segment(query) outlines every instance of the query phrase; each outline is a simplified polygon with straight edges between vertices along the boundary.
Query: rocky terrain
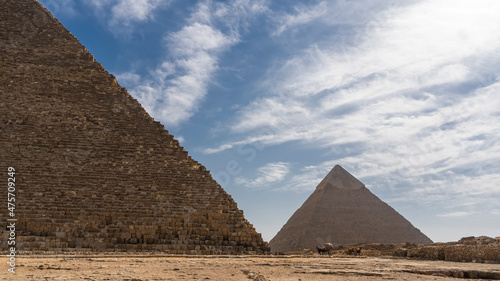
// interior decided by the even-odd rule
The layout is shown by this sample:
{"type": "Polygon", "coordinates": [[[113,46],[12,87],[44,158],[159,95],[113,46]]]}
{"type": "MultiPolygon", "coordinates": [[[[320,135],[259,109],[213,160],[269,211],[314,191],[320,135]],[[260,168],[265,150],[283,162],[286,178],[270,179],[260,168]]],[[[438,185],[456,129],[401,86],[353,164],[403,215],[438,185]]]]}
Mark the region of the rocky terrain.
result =
{"type": "Polygon", "coordinates": [[[466,237],[457,242],[441,243],[435,243],[430,245],[414,247],[408,247],[405,255],[404,248],[397,250],[404,256],[415,258],[421,258],[437,260],[473,262],[490,262],[500,263],[500,237],[493,238],[483,236],[479,237],[466,237]]]}
{"type": "Polygon", "coordinates": [[[349,256],[321,257],[317,255],[309,256],[199,256],[195,257],[187,256],[141,256],[65,256],[49,257],[45,256],[19,257],[17,261],[16,274],[7,273],[7,264],[2,261],[0,267],[0,280],[140,280],[256,280],[260,281],[269,280],[277,281],[282,280],[423,280],[442,280],[487,279],[500,280],[500,265],[496,264],[419,260],[400,258],[356,256],[349,256]]]}
{"type": "Polygon", "coordinates": [[[0,280],[150,280],[337,280],[469,280],[473,279],[500,280],[500,238],[483,237],[466,237],[457,242],[439,243],[418,246],[410,243],[402,244],[373,244],[337,246],[330,255],[321,255],[311,250],[299,250],[292,252],[258,256],[242,255],[164,255],[148,253],[108,253],[87,251],[76,254],[63,254],[59,252],[21,252],[16,259],[16,274],[8,273],[9,265],[2,259],[0,263],[0,280]],[[350,252],[351,247],[361,247],[361,254],[355,254],[350,252]]]}

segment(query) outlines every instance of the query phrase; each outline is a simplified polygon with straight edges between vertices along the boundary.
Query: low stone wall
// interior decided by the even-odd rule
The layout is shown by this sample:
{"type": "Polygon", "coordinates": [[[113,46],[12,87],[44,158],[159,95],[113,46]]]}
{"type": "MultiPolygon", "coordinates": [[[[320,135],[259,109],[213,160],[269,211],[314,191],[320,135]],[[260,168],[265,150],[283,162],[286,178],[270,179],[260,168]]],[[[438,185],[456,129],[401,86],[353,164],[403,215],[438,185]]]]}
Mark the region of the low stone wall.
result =
{"type": "Polygon", "coordinates": [[[466,262],[489,262],[500,263],[500,237],[495,238],[483,237],[472,237],[462,238],[459,242],[435,244],[423,246],[417,246],[406,248],[400,248],[395,251],[394,256],[406,256],[412,258],[419,258],[435,260],[455,261],[466,262]]]}
{"type": "Polygon", "coordinates": [[[408,249],[407,256],[413,258],[422,258],[436,260],[454,261],[473,262],[500,262],[500,245],[448,245],[446,246],[429,246],[417,247],[412,249],[408,249]]]}
{"type": "MultiPolygon", "coordinates": [[[[358,255],[348,249],[355,248],[361,248],[360,256],[391,256],[403,258],[408,258],[434,260],[465,262],[492,263],[500,263],[500,237],[493,238],[484,236],[479,237],[468,237],[460,239],[458,242],[438,243],[423,245],[417,245],[412,243],[396,244],[359,244],[336,246],[331,253],[334,255],[358,255]]],[[[310,249],[306,249],[287,253],[287,254],[306,255],[317,255],[317,251],[310,249]]]]}

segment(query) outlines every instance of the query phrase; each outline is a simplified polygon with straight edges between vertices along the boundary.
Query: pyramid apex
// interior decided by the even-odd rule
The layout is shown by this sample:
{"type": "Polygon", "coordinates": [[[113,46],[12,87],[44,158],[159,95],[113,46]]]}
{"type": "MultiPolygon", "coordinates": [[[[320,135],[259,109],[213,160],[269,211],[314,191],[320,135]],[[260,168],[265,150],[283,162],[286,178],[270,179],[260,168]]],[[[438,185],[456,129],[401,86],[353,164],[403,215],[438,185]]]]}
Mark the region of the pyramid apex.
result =
{"type": "Polygon", "coordinates": [[[366,187],[364,184],[352,175],[341,166],[337,164],[332,169],[316,188],[318,190],[325,188],[327,186],[333,186],[337,188],[344,189],[358,189],[366,187]]]}

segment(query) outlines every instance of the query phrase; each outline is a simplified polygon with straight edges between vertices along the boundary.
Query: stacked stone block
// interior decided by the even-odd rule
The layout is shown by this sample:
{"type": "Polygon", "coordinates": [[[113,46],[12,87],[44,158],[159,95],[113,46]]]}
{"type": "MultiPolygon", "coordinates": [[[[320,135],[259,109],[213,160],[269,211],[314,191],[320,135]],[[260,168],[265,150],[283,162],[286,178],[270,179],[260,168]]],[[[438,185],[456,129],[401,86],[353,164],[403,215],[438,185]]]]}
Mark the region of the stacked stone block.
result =
{"type": "MultiPolygon", "coordinates": [[[[244,217],[234,201],[212,178],[209,172],[191,157],[159,122],[154,121],[140,105],[51,14],[35,0],[0,0],[0,172],[5,175],[9,166],[15,167],[17,183],[16,208],[18,249],[26,251],[158,251],[177,254],[265,253],[269,250],[266,243],[244,217]]],[[[6,238],[7,208],[0,208],[0,236],[6,238]]],[[[4,251],[8,246],[3,242],[0,247],[4,251]]]]}
{"type": "Polygon", "coordinates": [[[422,246],[415,246],[407,249],[406,256],[413,258],[419,258],[437,260],[471,262],[487,262],[500,263],[500,237],[494,238],[484,236],[476,237],[463,237],[459,242],[438,243],[422,246]]]}

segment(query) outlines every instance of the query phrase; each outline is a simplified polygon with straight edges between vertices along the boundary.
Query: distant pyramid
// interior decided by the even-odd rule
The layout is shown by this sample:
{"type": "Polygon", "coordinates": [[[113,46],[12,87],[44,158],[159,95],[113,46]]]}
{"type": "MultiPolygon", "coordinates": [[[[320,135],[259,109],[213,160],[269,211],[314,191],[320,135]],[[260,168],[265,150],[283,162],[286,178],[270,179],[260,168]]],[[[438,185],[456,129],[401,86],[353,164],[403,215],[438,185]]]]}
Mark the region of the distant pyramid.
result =
{"type": "MultiPolygon", "coordinates": [[[[136,100],[132,98],[74,37],[37,0],[0,0],[0,171],[6,192],[8,167],[15,167],[16,190],[15,197],[16,239],[18,251],[154,251],[176,254],[221,254],[262,253],[268,251],[268,246],[243,215],[232,198],[217,183],[203,165],[193,160],[168,131],[158,122],[154,121],[136,100]]],[[[7,209],[7,193],[2,191],[0,214],[0,250],[4,253],[10,246],[5,242],[9,236],[6,219],[12,218],[7,209]]]]}
{"type": "Polygon", "coordinates": [[[320,183],[312,194],[294,214],[270,242],[271,251],[278,252],[304,248],[310,249],[321,245],[325,242],[330,242],[336,245],[341,245],[363,243],[398,243],[411,242],[419,244],[433,243],[433,242],[396,211],[373,194],[358,180],[337,164],[320,183]]]}

